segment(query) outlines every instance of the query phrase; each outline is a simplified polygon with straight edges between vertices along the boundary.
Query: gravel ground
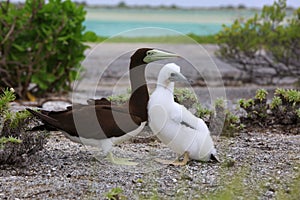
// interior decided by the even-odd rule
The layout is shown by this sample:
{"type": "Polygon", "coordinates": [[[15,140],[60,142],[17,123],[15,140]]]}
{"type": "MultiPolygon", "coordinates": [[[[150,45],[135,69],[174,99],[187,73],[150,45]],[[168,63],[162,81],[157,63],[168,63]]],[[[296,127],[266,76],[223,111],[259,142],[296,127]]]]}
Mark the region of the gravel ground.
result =
{"type": "MultiPolygon", "coordinates": [[[[105,199],[105,193],[116,187],[123,189],[122,195],[127,199],[196,199],[208,198],[229,186],[232,178],[236,176],[240,178],[237,184],[232,187],[232,191],[236,191],[243,183],[246,189],[236,192],[243,198],[235,197],[240,199],[275,199],[278,192],[282,191],[286,192],[290,191],[289,185],[300,171],[300,135],[290,135],[276,129],[253,129],[242,132],[234,138],[214,137],[221,163],[207,163],[192,161],[184,167],[159,165],[154,158],[175,159],[176,155],[156,139],[147,128],[140,136],[115,147],[113,151],[118,157],[130,157],[140,164],[136,166],[119,166],[110,164],[98,150],[74,143],[65,138],[60,132],[51,132],[44,149],[38,153],[32,158],[32,162],[23,167],[9,166],[0,166],[0,199],[105,199]]],[[[104,96],[112,93],[112,86],[127,69],[118,67],[119,64],[127,63],[129,54],[124,54],[125,50],[141,47],[154,46],[178,53],[195,65],[203,65],[208,62],[206,54],[210,54],[218,66],[223,77],[227,75],[237,77],[240,73],[214,57],[213,53],[216,47],[211,45],[204,46],[207,51],[196,52],[200,48],[196,45],[191,45],[119,44],[104,44],[98,49],[93,51],[88,60],[84,63],[87,69],[85,78],[80,81],[75,100],[84,101],[88,98],[104,96]],[[97,83],[97,76],[100,72],[104,72],[106,82],[99,88],[94,88],[97,83]],[[110,52],[114,55],[124,55],[112,62],[110,52]],[[108,70],[97,67],[111,65],[108,70]]],[[[225,87],[225,91],[230,107],[234,106],[232,102],[240,98],[251,97],[255,93],[256,87],[225,87]]],[[[199,100],[207,106],[211,105],[212,94],[206,89],[201,87],[193,87],[195,93],[199,95],[199,100]]],[[[183,69],[184,74],[191,77],[200,75],[193,72],[192,67],[183,69]]],[[[128,81],[121,82],[123,92],[128,86],[128,81]]],[[[220,94],[217,87],[215,97],[220,94]]],[[[276,86],[268,88],[271,92],[276,86]]],[[[156,72],[151,75],[155,77],[156,72]]],[[[218,88],[223,91],[223,87],[218,88]]]]}
{"type": "Polygon", "coordinates": [[[113,165],[101,158],[104,156],[95,149],[87,148],[82,145],[71,142],[59,132],[52,132],[44,149],[37,154],[31,163],[24,167],[1,166],[0,173],[0,199],[104,199],[105,193],[114,188],[119,187],[123,189],[122,195],[130,199],[146,199],[157,196],[161,199],[193,199],[203,197],[213,192],[220,190],[230,182],[231,176],[242,173],[243,182],[248,189],[248,194],[243,191],[240,195],[249,197],[249,192],[252,197],[263,199],[274,199],[278,190],[289,191],[288,185],[295,177],[300,165],[300,135],[290,135],[275,133],[271,131],[259,131],[244,132],[234,138],[214,137],[221,161],[220,163],[205,163],[192,161],[185,167],[160,165],[153,160],[157,158],[171,159],[177,157],[169,149],[155,139],[147,128],[142,135],[114,148],[114,154],[123,157],[131,157],[140,164],[136,166],[121,166],[113,165]]]}

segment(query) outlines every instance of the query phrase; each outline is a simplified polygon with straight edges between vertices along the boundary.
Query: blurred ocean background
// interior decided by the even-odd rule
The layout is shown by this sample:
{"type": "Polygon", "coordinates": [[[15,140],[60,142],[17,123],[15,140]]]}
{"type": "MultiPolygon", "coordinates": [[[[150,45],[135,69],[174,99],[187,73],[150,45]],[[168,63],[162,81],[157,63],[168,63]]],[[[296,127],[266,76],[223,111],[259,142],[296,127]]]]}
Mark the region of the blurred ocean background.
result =
{"type": "Polygon", "coordinates": [[[198,35],[211,35],[219,32],[222,28],[222,24],[231,25],[235,19],[248,18],[260,11],[247,9],[200,9],[158,9],[136,8],[125,9],[119,8],[86,8],[87,12],[86,20],[85,22],[86,30],[94,31],[97,35],[101,36],[110,37],[133,29],[151,27],[170,29],[174,31],[170,32],[158,31],[152,32],[130,31],[130,35],[126,35],[127,37],[154,36],[163,36],[173,34],[188,34],[192,33],[198,35]]]}

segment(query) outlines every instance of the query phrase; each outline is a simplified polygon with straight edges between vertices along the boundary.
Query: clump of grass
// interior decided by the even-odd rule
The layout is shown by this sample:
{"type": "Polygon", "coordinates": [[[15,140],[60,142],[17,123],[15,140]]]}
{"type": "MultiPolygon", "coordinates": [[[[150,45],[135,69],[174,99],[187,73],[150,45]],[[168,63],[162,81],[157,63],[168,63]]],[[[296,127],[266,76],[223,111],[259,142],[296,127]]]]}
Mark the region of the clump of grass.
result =
{"type": "Polygon", "coordinates": [[[293,104],[294,107],[295,105],[300,103],[300,91],[293,89],[287,89],[277,88],[275,91],[274,95],[278,97],[284,101],[286,101],[290,103],[294,103],[293,104]]]}
{"type": "Polygon", "coordinates": [[[213,135],[220,135],[220,134],[224,136],[231,137],[237,135],[238,131],[243,130],[244,126],[240,121],[239,117],[235,115],[227,109],[226,110],[225,100],[222,98],[215,100],[214,107],[214,111],[210,118],[210,130],[213,135]]]}
{"type": "Polygon", "coordinates": [[[271,102],[267,102],[267,94],[268,94],[266,90],[262,89],[257,90],[255,97],[252,99],[242,99],[238,101],[239,106],[247,112],[247,116],[240,118],[243,122],[252,126],[254,124],[258,124],[262,127],[268,127],[274,125],[296,125],[300,122],[299,117],[298,109],[300,109],[300,91],[293,89],[287,89],[277,88],[272,98],[271,102]]]}
{"type": "Polygon", "coordinates": [[[296,110],[296,113],[299,119],[300,119],[300,108],[296,110]]]}
{"type": "Polygon", "coordinates": [[[288,102],[293,103],[293,107],[294,106],[298,103],[300,103],[300,93],[299,91],[292,89],[288,89],[290,90],[286,90],[286,92],[284,96],[286,98],[288,102]]]}
{"type": "Polygon", "coordinates": [[[258,89],[256,92],[255,99],[257,99],[262,102],[263,100],[264,102],[267,98],[267,96],[268,92],[264,89],[258,89]]]}
{"type": "MultiPolygon", "coordinates": [[[[292,89],[277,89],[275,92],[271,102],[267,102],[267,98],[268,92],[264,89],[258,89],[254,97],[249,99],[240,99],[238,102],[239,107],[245,110],[247,114],[240,117],[234,114],[225,107],[225,100],[219,98],[214,104],[214,109],[212,110],[206,108],[199,103],[195,94],[190,90],[186,88],[176,88],[174,91],[174,99],[180,104],[195,111],[195,115],[208,123],[212,134],[220,135],[221,132],[225,136],[235,136],[238,132],[246,127],[245,125],[250,125],[257,124],[261,127],[265,127],[277,124],[296,124],[300,122],[300,92],[292,89]]],[[[127,102],[130,96],[130,89],[127,93],[108,97],[109,100],[117,104],[121,104],[127,102]]]]}
{"type": "Polygon", "coordinates": [[[3,149],[5,144],[9,142],[12,143],[16,143],[20,144],[22,141],[22,140],[12,137],[7,137],[9,138],[5,137],[1,137],[0,140],[0,150],[3,149]]]}
{"type": "Polygon", "coordinates": [[[210,117],[212,113],[213,112],[209,109],[204,107],[199,103],[196,103],[198,104],[195,104],[196,111],[195,115],[200,118],[205,120],[210,118],[210,117]]]}
{"type": "Polygon", "coordinates": [[[12,128],[16,128],[27,119],[30,117],[31,117],[31,115],[29,111],[25,110],[17,112],[16,113],[12,112],[6,110],[4,113],[4,120],[10,123],[8,123],[11,129],[12,128]]]}
{"type": "Polygon", "coordinates": [[[238,100],[238,102],[239,106],[245,109],[247,109],[254,105],[254,100],[252,99],[247,99],[249,100],[243,99],[242,99],[238,100]]]}
{"type": "Polygon", "coordinates": [[[236,136],[239,131],[244,129],[245,127],[246,126],[242,123],[240,121],[239,117],[235,115],[229,111],[227,110],[225,113],[226,117],[225,118],[224,127],[222,133],[223,136],[231,137],[236,136]]]}
{"type": "Polygon", "coordinates": [[[127,89],[126,93],[116,95],[112,95],[106,98],[113,103],[118,104],[122,104],[128,101],[130,97],[131,93],[131,89],[127,89]]]}
{"type": "Polygon", "coordinates": [[[36,152],[42,149],[46,141],[46,134],[40,133],[32,133],[25,131],[31,119],[31,115],[28,111],[24,110],[25,111],[14,112],[9,109],[9,103],[15,99],[14,89],[5,89],[0,96],[0,150],[0,164],[23,164],[25,165],[30,156],[36,152]]]}
{"type": "Polygon", "coordinates": [[[214,104],[214,110],[211,110],[203,106],[198,102],[195,94],[190,90],[186,88],[178,88],[174,90],[175,100],[179,103],[185,106],[185,107],[195,109],[195,116],[196,116],[204,120],[209,126],[210,131],[214,135],[219,135],[221,134],[225,136],[235,136],[237,132],[243,129],[244,125],[240,121],[239,117],[235,115],[227,109],[226,110],[225,100],[222,98],[217,99],[214,104]]]}
{"type": "Polygon", "coordinates": [[[104,195],[105,197],[105,199],[110,200],[119,200],[126,199],[126,198],[123,194],[122,195],[123,191],[120,187],[115,187],[117,188],[113,188],[104,195]]]}
{"type": "Polygon", "coordinates": [[[0,96],[0,116],[2,112],[8,109],[8,107],[9,103],[15,100],[16,98],[15,93],[14,95],[14,91],[11,87],[11,89],[6,88],[8,89],[3,90],[1,95],[0,96]]]}
{"type": "Polygon", "coordinates": [[[197,97],[193,91],[186,88],[175,88],[174,91],[174,97],[175,101],[179,103],[180,104],[184,105],[186,108],[190,108],[194,106],[194,105],[198,103],[197,97]]]}
{"type": "Polygon", "coordinates": [[[239,172],[237,175],[237,172],[231,181],[226,180],[225,179],[223,184],[224,184],[222,189],[218,190],[217,191],[206,196],[204,199],[213,200],[220,200],[218,199],[227,200],[238,199],[238,197],[246,197],[247,193],[246,195],[247,187],[243,184],[243,180],[245,176],[245,172],[239,172]]]}
{"type": "Polygon", "coordinates": [[[282,105],[282,99],[280,97],[276,96],[274,96],[270,104],[270,109],[273,110],[277,108],[282,105]]]}
{"type": "Polygon", "coordinates": [[[288,199],[293,200],[299,200],[300,198],[300,172],[299,169],[296,173],[294,180],[288,185],[288,189],[286,190],[284,190],[282,189],[277,192],[276,199],[280,200],[284,200],[288,199]]]}

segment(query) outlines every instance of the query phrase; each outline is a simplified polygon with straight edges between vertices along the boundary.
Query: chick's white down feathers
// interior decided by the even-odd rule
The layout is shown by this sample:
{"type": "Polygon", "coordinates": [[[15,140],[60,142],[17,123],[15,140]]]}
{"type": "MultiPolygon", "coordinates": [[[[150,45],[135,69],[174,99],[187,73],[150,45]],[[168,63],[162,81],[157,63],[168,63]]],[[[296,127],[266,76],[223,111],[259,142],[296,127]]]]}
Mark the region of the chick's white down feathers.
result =
{"type": "Polygon", "coordinates": [[[216,153],[214,146],[208,127],[202,119],[196,117],[183,106],[175,102],[173,94],[174,88],[174,81],[170,81],[171,75],[180,74],[180,67],[173,63],[171,63],[164,66],[161,70],[159,74],[156,89],[152,94],[149,101],[148,106],[149,125],[152,130],[160,140],[175,152],[181,155],[187,151],[191,159],[198,160],[208,161],[211,155],[216,153]]]}

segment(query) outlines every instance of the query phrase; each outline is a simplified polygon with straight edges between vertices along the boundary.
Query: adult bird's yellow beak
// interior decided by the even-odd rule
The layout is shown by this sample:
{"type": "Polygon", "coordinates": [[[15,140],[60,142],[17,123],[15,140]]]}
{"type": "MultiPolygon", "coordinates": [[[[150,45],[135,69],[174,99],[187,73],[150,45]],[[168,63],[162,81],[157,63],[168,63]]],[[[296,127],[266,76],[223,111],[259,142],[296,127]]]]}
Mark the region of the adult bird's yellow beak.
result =
{"type": "Polygon", "coordinates": [[[180,57],[180,56],[176,54],[163,51],[154,49],[152,50],[147,51],[146,55],[143,60],[144,62],[149,63],[155,61],[167,59],[169,58],[180,57]]]}

